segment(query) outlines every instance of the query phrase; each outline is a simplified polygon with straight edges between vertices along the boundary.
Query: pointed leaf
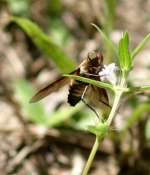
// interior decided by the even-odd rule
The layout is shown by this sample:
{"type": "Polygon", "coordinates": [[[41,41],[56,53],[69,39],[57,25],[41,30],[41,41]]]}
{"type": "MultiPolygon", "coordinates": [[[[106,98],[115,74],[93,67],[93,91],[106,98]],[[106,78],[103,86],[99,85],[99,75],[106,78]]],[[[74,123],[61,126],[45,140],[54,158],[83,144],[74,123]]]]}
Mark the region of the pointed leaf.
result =
{"type": "Polygon", "coordinates": [[[31,38],[37,47],[39,47],[43,52],[45,54],[52,59],[57,66],[61,71],[66,73],[70,72],[75,69],[75,61],[74,63],[73,59],[69,58],[61,48],[53,42],[51,38],[44,34],[42,31],[36,24],[29,20],[25,18],[13,17],[12,16],[12,21],[18,24],[31,38]]]}
{"type": "Polygon", "coordinates": [[[138,45],[134,50],[133,49],[131,56],[133,60],[134,58],[144,47],[150,39],[150,32],[138,45]]]}
{"type": "Polygon", "coordinates": [[[113,85],[109,84],[110,83],[106,83],[99,81],[98,81],[91,79],[79,76],[71,75],[64,74],[66,75],[63,75],[74,79],[80,81],[90,84],[97,86],[97,87],[109,89],[113,91],[114,90],[113,85]]]}
{"type": "Polygon", "coordinates": [[[150,90],[150,84],[149,86],[147,85],[145,86],[143,86],[139,88],[139,92],[140,91],[150,90]]]}
{"type": "Polygon", "coordinates": [[[89,132],[90,132],[95,135],[98,136],[99,136],[103,137],[107,132],[109,127],[108,127],[107,123],[104,123],[100,122],[99,124],[95,126],[96,125],[92,125],[88,126],[88,128],[89,132]]]}
{"type": "Polygon", "coordinates": [[[120,66],[123,71],[129,71],[131,69],[132,65],[131,56],[129,50],[129,39],[128,34],[129,33],[125,32],[119,43],[119,60],[120,66]]]}
{"type": "Polygon", "coordinates": [[[82,110],[84,106],[84,104],[83,103],[79,103],[76,107],[66,106],[62,107],[58,110],[51,114],[51,117],[47,118],[46,126],[50,127],[54,127],[57,126],[57,127],[70,118],[76,113],[82,110]]]}
{"type": "Polygon", "coordinates": [[[135,87],[129,88],[128,92],[129,91],[134,92],[142,92],[148,90],[150,90],[150,86],[146,85],[144,86],[139,87],[135,87]]]}
{"type": "Polygon", "coordinates": [[[116,46],[115,48],[115,45],[109,37],[108,39],[108,37],[97,25],[93,24],[91,25],[94,26],[98,31],[101,35],[104,40],[110,47],[114,52],[117,57],[118,55],[118,50],[116,46]]]}
{"type": "Polygon", "coordinates": [[[141,114],[145,114],[143,113],[150,111],[150,104],[148,103],[143,104],[139,105],[137,108],[136,107],[133,113],[128,119],[123,129],[122,128],[122,133],[124,133],[136,123],[140,120],[143,115],[141,114]]]}
{"type": "Polygon", "coordinates": [[[21,106],[23,110],[26,114],[29,120],[31,120],[33,122],[41,124],[44,124],[46,120],[48,118],[48,114],[47,116],[46,113],[44,109],[44,106],[40,103],[36,103],[31,105],[29,102],[29,100],[33,94],[34,92],[32,88],[28,82],[24,80],[19,80],[21,79],[14,81],[14,87],[16,96],[17,96],[21,106]]]}

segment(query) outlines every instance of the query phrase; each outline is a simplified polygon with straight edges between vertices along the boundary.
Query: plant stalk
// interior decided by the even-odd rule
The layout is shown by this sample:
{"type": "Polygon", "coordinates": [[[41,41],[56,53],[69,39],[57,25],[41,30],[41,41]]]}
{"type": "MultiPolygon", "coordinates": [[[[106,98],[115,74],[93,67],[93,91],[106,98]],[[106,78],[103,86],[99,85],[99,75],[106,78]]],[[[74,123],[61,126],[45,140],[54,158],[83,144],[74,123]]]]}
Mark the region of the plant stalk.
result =
{"type": "Polygon", "coordinates": [[[124,90],[120,88],[124,88],[126,84],[125,73],[123,73],[122,76],[121,80],[119,85],[120,89],[116,89],[115,92],[115,96],[112,108],[108,118],[106,122],[108,125],[109,127],[111,124],[113,119],[118,108],[120,99],[122,95],[124,92],[124,90]]]}
{"type": "Polygon", "coordinates": [[[90,154],[86,164],[83,171],[82,175],[87,175],[91,166],[96,153],[100,144],[102,140],[103,139],[98,136],[96,136],[96,139],[90,154]]]}
{"type": "Polygon", "coordinates": [[[123,92],[122,91],[118,91],[115,93],[115,97],[113,105],[110,113],[108,118],[106,122],[108,125],[109,127],[111,124],[113,119],[118,108],[119,103],[121,96],[123,92]]]}
{"type": "MultiPolygon", "coordinates": [[[[125,74],[123,74],[122,78],[119,84],[120,89],[116,88],[114,92],[115,92],[115,96],[112,108],[108,118],[106,121],[107,125],[110,126],[112,122],[114,117],[115,117],[116,112],[118,108],[121,97],[124,92],[124,91],[123,87],[124,88],[126,83],[125,74]]],[[[92,149],[90,155],[83,171],[82,175],[88,175],[88,173],[94,159],[94,158],[99,146],[103,139],[105,135],[106,134],[104,134],[100,136],[96,136],[96,139],[92,149]]]]}

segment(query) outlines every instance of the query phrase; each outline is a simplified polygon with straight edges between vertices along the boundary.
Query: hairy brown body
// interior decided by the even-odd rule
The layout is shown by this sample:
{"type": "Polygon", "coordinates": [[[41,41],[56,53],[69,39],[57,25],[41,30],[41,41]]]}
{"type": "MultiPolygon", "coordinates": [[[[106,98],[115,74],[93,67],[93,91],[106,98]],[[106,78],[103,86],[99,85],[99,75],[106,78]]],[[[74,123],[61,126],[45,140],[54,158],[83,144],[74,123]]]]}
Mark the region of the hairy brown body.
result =
{"type": "MultiPolygon", "coordinates": [[[[107,94],[105,90],[106,89],[95,87],[97,86],[89,85],[89,84],[74,80],[69,79],[71,78],[65,77],[61,77],[61,78],[55,81],[44,88],[42,89],[32,97],[31,102],[35,102],[40,100],[48,95],[53,92],[58,90],[63,86],[67,84],[70,84],[68,98],[68,102],[71,106],[75,106],[82,98],[87,97],[89,98],[91,103],[95,105],[99,105],[99,103],[102,103],[106,105],[109,105],[107,94]]],[[[92,52],[88,54],[87,58],[83,60],[83,61],[76,70],[70,73],[71,74],[82,76],[88,78],[101,81],[100,80],[100,78],[98,74],[101,70],[103,67],[103,57],[100,53],[92,52]]]]}

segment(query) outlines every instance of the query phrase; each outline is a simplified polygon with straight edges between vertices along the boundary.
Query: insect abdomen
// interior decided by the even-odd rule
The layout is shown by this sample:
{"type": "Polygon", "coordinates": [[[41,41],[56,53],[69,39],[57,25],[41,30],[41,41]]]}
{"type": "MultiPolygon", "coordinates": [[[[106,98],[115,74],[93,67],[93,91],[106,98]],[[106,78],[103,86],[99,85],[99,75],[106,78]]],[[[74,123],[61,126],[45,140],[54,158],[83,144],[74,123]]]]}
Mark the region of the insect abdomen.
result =
{"type": "Polygon", "coordinates": [[[71,106],[75,106],[81,99],[83,93],[86,86],[86,84],[84,83],[82,83],[78,81],[74,81],[72,85],[70,86],[69,91],[68,98],[68,102],[71,106]]]}

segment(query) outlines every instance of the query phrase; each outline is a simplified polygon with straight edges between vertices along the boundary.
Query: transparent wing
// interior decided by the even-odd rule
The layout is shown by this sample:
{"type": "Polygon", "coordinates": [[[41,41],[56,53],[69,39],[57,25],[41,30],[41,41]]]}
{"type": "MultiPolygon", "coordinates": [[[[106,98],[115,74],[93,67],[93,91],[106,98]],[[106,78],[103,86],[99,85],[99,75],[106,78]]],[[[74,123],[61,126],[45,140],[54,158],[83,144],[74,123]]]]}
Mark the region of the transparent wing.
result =
{"type": "MultiPolygon", "coordinates": [[[[52,83],[51,83],[44,88],[40,90],[31,98],[30,102],[33,103],[38,101],[42,99],[52,93],[59,90],[60,88],[70,83],[71,79],[68,77],[62,77],[58,79],[52,83]]],[[[70,73],[71,74],[76,74],[78,70],[76,70],[70,73]]]]}

